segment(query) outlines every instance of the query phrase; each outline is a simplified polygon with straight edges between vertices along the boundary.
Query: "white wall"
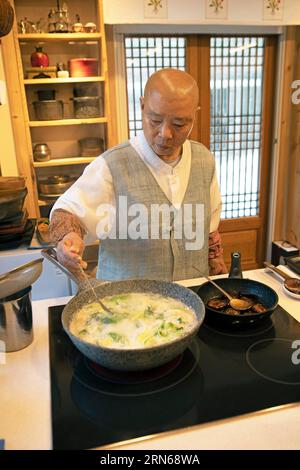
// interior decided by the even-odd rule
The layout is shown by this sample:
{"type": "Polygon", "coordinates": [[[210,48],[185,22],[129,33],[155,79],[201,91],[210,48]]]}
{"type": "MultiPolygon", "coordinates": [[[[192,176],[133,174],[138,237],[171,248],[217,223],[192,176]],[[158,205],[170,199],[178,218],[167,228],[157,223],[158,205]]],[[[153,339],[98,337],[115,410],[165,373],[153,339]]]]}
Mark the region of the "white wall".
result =
{"type": "Polygon", "coordinates": [[[208,20],[205,16],[205,6],[206,0],[168,0],[167,3],[168,14],[167,19],[152,19],[144,18],[144,2],[148,3],[148,0],[103,0],[104,10],[104,22],[110,24],[121,24],[125,23],[130,24],[152,23],[161,24],[229,24],[241,25],[245,24],[252,25],[276,25],[280,26],[290,24],[300,24],[300,0],[284,0],[283,16],[282,20],[263,20],[263,0],[228,0],[228,15],[226,20],[219,19],[215,20],[208,20]]]}
{"type": "Polygon", "coordinates": [[[0,110],[0,167],[2,176],[17,176],[18,174],[14,142],[11,119],[10,113],[10,109],[8,99],[6,91],[6,79],[3,66],[1,46],[1,41],[0,43],[0,103],[1,101],[0,110]]]}

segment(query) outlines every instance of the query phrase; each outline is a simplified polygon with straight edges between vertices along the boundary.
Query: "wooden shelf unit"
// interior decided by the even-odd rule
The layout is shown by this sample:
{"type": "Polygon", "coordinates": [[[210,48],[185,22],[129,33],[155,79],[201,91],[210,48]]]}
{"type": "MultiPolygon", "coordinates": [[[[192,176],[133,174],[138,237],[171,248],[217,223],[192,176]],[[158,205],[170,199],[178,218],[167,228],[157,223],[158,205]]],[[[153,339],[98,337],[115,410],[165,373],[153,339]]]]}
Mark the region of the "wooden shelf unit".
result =
{"type": "Polygon", "coordinates": [[[78,77],[58,78],[54,78],[32,79],[23,79],[24,86],[25,85],[34,85],[53,84],[74,83],[83,83],[98,82],[102,82],[106,80],[103,76],[99,76],[97,77],[78,77]]]}
{"type": "Polygon", "coordinates": [[[39,121],[29,121],[29,127],[41,127],[60,126],[64,126],[90,124],[94,124],[107,123],[108,119],[106,117],[100,118],[80,119],[71,119],[53,120],[45,121],[47,120],[39,121]]]}
{"type": "Polygon", "coordinates": [[[80,173],[83,165],[91,163],[95,157],[74,157],[78,152],[78,140],[85,138],[96,137],[104,139],[105,149],[112,145],[113,139],[110,116],[110,107],[106,44],[103,16],[103,9],[102,0],[87,0],[83,3],[73,0],[67,2],[71,19],[78,13],[84,19],[83,23],[93,21],[97,26],[97,33],[33,33],[19,34],[17,22],[26,17],[31,21],[38,21],[41,17],[48,18],[49,4],[45,5],[38,0],[11,0],[15,10],[13,33],[1,39],[4,65],[6,76],[10,77],[7,83],[7,89],[11,105],[12,124],[14,132],[17,161],[20,175],[25,176],[28,190],[26,201],[29,216],[33,218],[40,217],[40,207],[53,204],[53,200],[45,201],[40,199],[38,193],[38,180],[40,176],[59,174],[80,173]],[[97,57],[99,62],[99,75],[86,77],[48,78],[30,79],[26,77],[25,69],[31,66],[30,61],[30,55],[38,45],[42,45],[44,51],[48,53],[50,60],[50,67],[61,61],[67,63],[71,58],[82,57],[97,57]],[[70,99],[73,93],[73,84],[94,84],[103,100],[103,114],[96,118],[86,119],[74,119],[70,99]],[[67,108],[66,118],[59,120],[39,121],[35,120],[32,103],[36,100],[35,91],[51,86],[56,90],[56,100],[62,99],[67,108]],[[34,162],[33,151],[35,143],[47,143],[52,153],[52,159],[46,162],[34,162]]]}
{"type": "MultiPolygon", "coordinates": [[[[103,36],[102,33],[96,33],[34,33],[17,34],[18,40],[23,41],[28,41],[37,43],[43,41],[43,42],[48,41],[56,42],[65,41],[71,42],[74,41],[82,41],[84,40],[89,41],[102,39],[103,36]]],[[[71,0],[70,3],[71,5],[71,0]]],[[[17,3],[19,2],[14,2],[17,3]]]]}
{"type": "Polygon", "coordinates": [[[39,162],[35,161],[32,165],[36,168],[43,168],[57,166],[75,165],[92,163],[91,162],[97,157],[66,157],[68,158],[53,159],[43,162],[39,162]]]}

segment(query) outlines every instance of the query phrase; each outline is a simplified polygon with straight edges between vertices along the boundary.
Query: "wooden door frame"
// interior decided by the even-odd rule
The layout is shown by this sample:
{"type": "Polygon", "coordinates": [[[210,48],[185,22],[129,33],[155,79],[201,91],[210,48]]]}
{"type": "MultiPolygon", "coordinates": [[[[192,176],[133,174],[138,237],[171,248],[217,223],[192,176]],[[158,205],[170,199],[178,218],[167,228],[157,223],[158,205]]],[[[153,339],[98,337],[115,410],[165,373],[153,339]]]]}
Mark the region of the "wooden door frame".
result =
{"type": "MultiPolygon", "coordinates": [[[[262,125],[261,157],[260,159],[259,204],[259,216],[245,217],[233,219],[225,219],[221,220],[219,228],[221,233],[235,232],[241,230],[245,231],[250,230],[257,230],[256,251],[256,262],[248,265],[247,268],[257,268],[261,266],[265,257],[266,249],[268,208],[272,151],[273,119],[272,120],[273,112],[275,89],[275,82],[274,78],[276,69],[277,36],[265,36],[265,42],[264,69],[263,82],[262,125]],[[260,188],[264,188],[263,192],[260,188]]],[[[200,85],[200,93],[199,102],[200,108],[199,117],[196,121],[191,136],[192,139],[200,141],[209,148],[210,146],[210,125],[206,122],[210,123],[210,36],[191,35],[187,37],[187,70],[195,79],[200,85]]],[[[229,35],[217,35],[227,37],[229,35]]]]}

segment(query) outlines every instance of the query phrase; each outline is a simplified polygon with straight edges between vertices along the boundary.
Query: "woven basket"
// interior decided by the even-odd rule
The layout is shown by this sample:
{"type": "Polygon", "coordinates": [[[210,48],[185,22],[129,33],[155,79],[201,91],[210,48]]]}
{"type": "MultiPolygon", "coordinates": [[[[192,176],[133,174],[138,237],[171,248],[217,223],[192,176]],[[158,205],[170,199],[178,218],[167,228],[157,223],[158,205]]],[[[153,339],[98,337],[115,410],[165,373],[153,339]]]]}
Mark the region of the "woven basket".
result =
{"type": "Polygon", "coordinates": [[[14,11],[11,5],[8,0],[0,0],[0,37],[7,35],[10,31],[13,25],[14,15],[14,11]]]}

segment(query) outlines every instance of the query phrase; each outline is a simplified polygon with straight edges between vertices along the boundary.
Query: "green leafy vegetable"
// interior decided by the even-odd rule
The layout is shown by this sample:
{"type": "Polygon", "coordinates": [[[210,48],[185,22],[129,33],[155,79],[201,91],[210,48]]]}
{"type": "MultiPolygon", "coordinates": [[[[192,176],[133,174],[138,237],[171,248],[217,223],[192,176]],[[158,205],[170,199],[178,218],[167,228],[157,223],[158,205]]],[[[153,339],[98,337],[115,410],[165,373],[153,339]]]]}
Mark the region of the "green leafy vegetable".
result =
{"type": "Polygon", "coordinates": [[[126,341],[126,340],[125,336],[119,334],[115,332],[109,332],[108,335],[109,336],[116,342],[125,343],[126,341]]]}
{"type": "Polygon", "coordinates": [[[147,306],[147,307],[144,312],[144,316],[147,317],[152,316],[154,312],[153,311],[152,307],[151,306],[147,306]]]}

